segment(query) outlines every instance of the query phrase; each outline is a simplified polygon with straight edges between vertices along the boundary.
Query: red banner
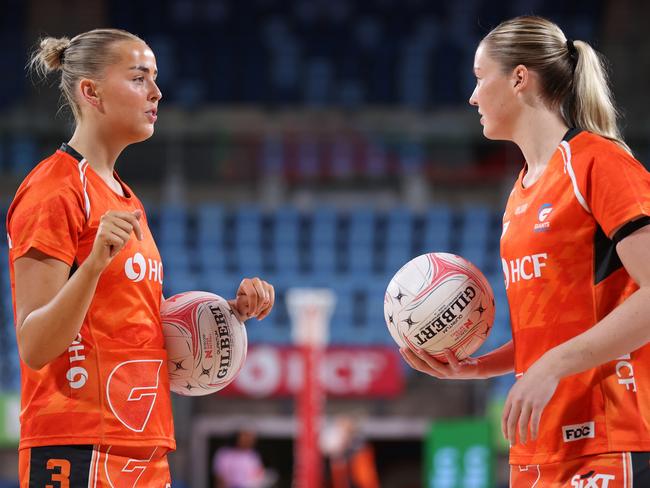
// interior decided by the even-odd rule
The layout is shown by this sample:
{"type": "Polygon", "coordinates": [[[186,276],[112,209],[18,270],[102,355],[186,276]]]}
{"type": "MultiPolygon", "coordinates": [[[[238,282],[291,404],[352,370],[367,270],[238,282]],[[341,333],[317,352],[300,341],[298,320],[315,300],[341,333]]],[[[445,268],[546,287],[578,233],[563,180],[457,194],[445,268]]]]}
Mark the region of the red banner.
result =
{"type": "MultiPolygon", "coordinates": [[[[320,379],[322,387],[328,396],[349,397],[394,397],[402,393],[404,387],[403,368],[400,356],[396,348],[384,347],[330,347],[324,351],[320,367],[320,379]]],[[[298,348],[257,345],[249,347],[246,363],[234,382],[219,393],[223,395],[256,397],[257,398],[287,396],[293,396],[303,383],[303,362],[298,348]]]]}

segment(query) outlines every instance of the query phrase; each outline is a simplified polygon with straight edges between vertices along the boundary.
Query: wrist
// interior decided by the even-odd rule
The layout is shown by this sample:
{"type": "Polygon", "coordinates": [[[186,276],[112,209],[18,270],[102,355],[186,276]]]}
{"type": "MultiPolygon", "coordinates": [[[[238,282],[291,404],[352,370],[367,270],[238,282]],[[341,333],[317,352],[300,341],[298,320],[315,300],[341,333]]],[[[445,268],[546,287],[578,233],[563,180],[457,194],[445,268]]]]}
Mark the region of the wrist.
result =
{"type": "Polygon", "coordinates": [[[94,277],[98,278],[102,273],[105,268],[105,266],[97,262],[97,260],[91,255],[79,266],[78,270],[82,270],[94,277]]]}
{"type": "Polygon", "coordinates": [[[486,369],[486,364],[484,356],[480,356],[475,358],[476,364],[476,368],[475,379],[486,379],[491,377],[486,369]]]}
{"type": "Polygon", "coordinates": [[[552,378],[558,381],[567,375],[564,372],[564,362],[562,359],[562,352],[556,347],[548,351],[537,360],[532,366],[543,370],[545,376],[552,378]]]}

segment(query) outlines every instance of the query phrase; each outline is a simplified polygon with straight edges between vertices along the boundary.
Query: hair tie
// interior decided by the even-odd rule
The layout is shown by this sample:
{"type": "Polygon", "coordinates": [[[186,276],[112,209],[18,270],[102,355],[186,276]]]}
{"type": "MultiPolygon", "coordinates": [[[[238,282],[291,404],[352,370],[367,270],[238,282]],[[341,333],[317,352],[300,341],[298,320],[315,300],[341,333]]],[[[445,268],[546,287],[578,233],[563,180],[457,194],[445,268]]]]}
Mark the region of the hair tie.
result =
{"type": "Polygon", "coordinates": [[[574,44],[573,40],[569,38],[566,42],[566,45],[570,56],[574,61],[577,60],[578,52],[574,44]]]}

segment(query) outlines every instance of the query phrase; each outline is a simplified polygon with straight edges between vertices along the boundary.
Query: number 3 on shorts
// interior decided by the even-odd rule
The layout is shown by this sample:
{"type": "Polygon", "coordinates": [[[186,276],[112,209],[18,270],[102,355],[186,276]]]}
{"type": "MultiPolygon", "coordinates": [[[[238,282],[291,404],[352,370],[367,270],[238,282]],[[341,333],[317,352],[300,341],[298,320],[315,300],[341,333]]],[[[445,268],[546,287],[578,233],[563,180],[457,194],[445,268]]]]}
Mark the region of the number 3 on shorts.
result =
{"type": "Polygon", "coordinates": [[[66,459],[49,459],[46,465],[48,471],[52,471],[51,478],[51,482],[57,482],[59,485],[47,484],[45,488],[69,488],[70,486],[69,479],[71,467],[70,462],[66,459]]]}

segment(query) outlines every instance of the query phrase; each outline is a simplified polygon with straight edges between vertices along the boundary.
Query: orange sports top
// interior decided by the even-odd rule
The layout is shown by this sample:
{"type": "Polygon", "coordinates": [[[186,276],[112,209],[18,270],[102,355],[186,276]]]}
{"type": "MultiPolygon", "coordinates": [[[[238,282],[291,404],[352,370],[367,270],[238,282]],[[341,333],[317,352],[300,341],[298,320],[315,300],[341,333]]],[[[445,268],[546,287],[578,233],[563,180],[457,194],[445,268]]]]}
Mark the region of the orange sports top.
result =
{"type": "MultiPolygon", "coordinates": [[[[504,215],[501,254],[511,318],[515,353],[515,374],[519,377],[545,352],[591,328],[639,288],[624,268],[615,250],[616,243],[640,226],[650,222],[650,175],[639,162],[613,142],[591,133],[571,129],[556,150],[540,179],[527,189],[521,184],[526,170],[521,172],[511,193],[504,215]]],[[[537,441],[514,445],[510,452],[510,463],[522,465],[550,463],[596,453],[627,451],[650,451],[650,346],[646,345],[630,354],[581,373],[564,378],[543,413],[537,441]]]]}
{"type": "Polygon", "coordinates": [[[118,195],[96,174],[81,155],[65,144],[59,150],[36,166],[19,187],[7,215],[11,285],[15,303],[14,262],[32,247],[73,267],[82,264],[91,251],[101,216],[109,210],[142,210],[143,241],[131,238],[103,272],[79,334],[67,350],[40,370],[34,371],[21,362],[21,425],[20,448],[47,445],[74,444],[91,444],[133,446],[155,445],[175,449],[169,383],[160,314],[163,272],[160,256],[147,223],[142,204],[127,185],[119,180],[126,196],[118,195]]]}

